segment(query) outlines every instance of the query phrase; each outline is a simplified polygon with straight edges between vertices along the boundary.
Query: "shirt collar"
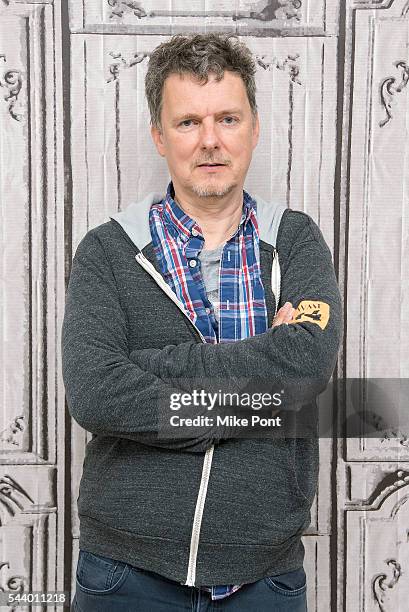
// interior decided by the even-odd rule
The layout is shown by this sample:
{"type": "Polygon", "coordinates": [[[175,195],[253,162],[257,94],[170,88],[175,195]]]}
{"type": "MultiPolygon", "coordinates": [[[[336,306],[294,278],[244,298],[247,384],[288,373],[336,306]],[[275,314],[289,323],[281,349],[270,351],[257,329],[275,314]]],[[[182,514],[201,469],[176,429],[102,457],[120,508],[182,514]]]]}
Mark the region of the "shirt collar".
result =
{"type": "MultiPolygon", "coordinates": [[[[179,235],[185,240],[189,238],[193,235],[201,235],[201,231],[200,227],[188,214],[184,212],[174,199],[174,190],[172,180],[168,185],[166,195],[163,204],[163,210],[166,220],[172,224],[176,229],[179,235]]],[[[243,189],[243,211],[239,227],[246,226],[249,221],[257,230],[257,202],[243,189]]]]}

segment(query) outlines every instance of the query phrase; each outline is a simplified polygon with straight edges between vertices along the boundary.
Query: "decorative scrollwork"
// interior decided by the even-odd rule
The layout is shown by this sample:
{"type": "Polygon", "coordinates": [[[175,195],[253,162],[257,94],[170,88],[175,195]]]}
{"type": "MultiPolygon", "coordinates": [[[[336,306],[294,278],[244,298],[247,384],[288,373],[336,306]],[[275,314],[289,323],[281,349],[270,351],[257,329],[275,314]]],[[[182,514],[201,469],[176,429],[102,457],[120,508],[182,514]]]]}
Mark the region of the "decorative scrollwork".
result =
{"type": "Polygon", "coordinates": [[[302,0],[266,0],[265,6],[257,11],[250,11],[241,13],[222,11],[194,11],[190,10],[182,11],[158,10],[147,13],[140,2],[133,0],[107,0],[108,4],[111,8],[110,18],[122,19],[125,13],[129,13],[135,16],[139,19],[146,17],[152,18],[159,17],[188,17],[195,18],[212,17],[230,18],[234,21],[242,19],[263,21],[266,22],[274,20],[291,21],[301,22],[302,0]]]}
{"type": "MultiPolygon", "coordinates": [[[[394,559],[388,559],[386,563],[392,571],[392,575],[387,583],[388,576],[385,573],[377,575],[373,580],[372,585],[373,594],[381,612],[387,612],[386,604],[392,589],[396,587],[401,576],[401,565],[394,559]]],[[[390,609],[388,605],[388,610],[390,609]]]]}
{"type": "Polygon", "coordinates": [[[111,11],[110,18],[122,18],[125,12],[130,12],[139,19],[148,16],[146,12],[143,8],[140,3],[134,0],[107,0],[109,5],[113,10],[111,11]]]}
{"type": "MultiPolygon", "coordinates": [[[[397,491],[409,485],[409,471],[402,470],[398,470],[394,472],[386,474],[378,484],[367,501],[359,503],[359,509],[372,510],[377,510],[382,506],[386,499],[392,495],[397,491]]],[[[352,503],[348,503],[348,507],[358,509],[356,502],[352,503]]]]}
{"type": "MultiPolygon", "coordinates": [[[[277,69],[288,73],[291,81],[298,84],[303,85],[299,79],[300,68],[298,62],[299,54],[288,55],[285,59],[281,59],[274,57],[266,61],[266,56],[255,55],[255,62],[265,70],[277,69]]],[[[118,79],[122,70],[131,68],[140,63],[151,54],[144,52],[138,52],[127,59],[123,57],[121,52],[114,52],[112,51],[108,53],[115,61],[109,65],[109,70],[110,76],[106,82],[111,82],[118,79]]]]}
{"type": "Polygon", "coordinates": [[[1,516],[0,521],[0,526],[5,524],[10,517],[14,517],[17,512],[24,510],[27,505],[27,501],[34,505],[34,502],[26,490],[23,489],[14,479],[7,475],[5,475],[0,478],[0,512],[1,516]],[[5,512],[8,516],[4,518],[5,512]]]}
{"type": "Polygon", "coordinates": [[[109,70],[111,77],[106,82],[111,82],[118,79],[120,74],[121,70],[131,68],[137,64],[141,63],[145,58],[149,57],[149,53],[136,53],[129,59],[123,58],[121,52],[110,52],[109,55],[114,58],[115,62],[111,63],[109,66],[109,70]]]}
{"type": "Polygon", "coordinates": [[[384,127],[392,118],[392,104],[395,94],[400,93],[407,85],[409,81],[409,65],[405,61],[401,60],[394,63],[395,68],[402,70],[402,75],[399,83],[395,77],[388,77],[383,80],[380,85],[380,97],[381,103],[384,108],[386,113],[386,117],[378,123],[380,127],[384,127]]]}
{"type": "MultiPolygon", "coordinates": [[[[19,93],[20,93],[22,86],[22,72],[16,69],[10,69],[5,72],[2,79],[0,79],[0,87],[8,88],[8,93],[5,94],[4,99],[5,101],[9,102],[8,109],[9,113],[13,119],[20,122],[23,118],[23,114],[15,112],[14,108],[17,102],[19,93]]],[[[1,53],[0,58],[6,62],[6,56],[1,53]]]]}
{"type": "Polygon", "coordinates": [[[4,430],[0,432],[0,442],[3,442],[19,446],[19,442],[20,441],[16,440],[16,435],[23,432],[25,427],[24,420],[24,415],[19,415],[13,419],[9,425],[4,430]]]}
{"type": "Polygon", "coordinates": [[[293,20],[298,22],[301,21],[301,16],[302,0],[269,0],[264,8],[258,11],[251,11],[248,13],[237,14],[231,15],[234,21],[241,19],[252,19],[264,21],[280,20],[287,21],[293,20]]]}
{"type": "MultiPolygon", "coordinates": [[[[10,577],[4,586],[4,583],[0,584],[0,592],[12,591],[14,595],[24,593],[25,590],[28,590],[28,582],[26,578],[22,576],[15,575],[10,577]]],[[[0,573],[4,567],[10,567],[9,562],[0,562],[0,573]]],[[[17,604],[8,608],[11,612],[15,612],[19,604],[17,604]]]]}
{"type": "Polygon", "coordinates": [[[403,432],[399,429],[393,429],[389,428],[380,439],[381,445],[385,442],[393,439],[398,441],[401,446],[408,448],[409,446],[409,439],[408,435],[403,432]]]}
{"type": "Polygon", "coordinates": [[[275,57],[268,61],[265,60],[265,55],[261,56],[257,55],[255,57],[255,62],[265,70],[277,69],[288,72],[291,81],[295,83],[302,84],[298,77],[299,76],[300,68],[298,64],[299,54],[292,55],[288,55],[283,61],[275,57]]]}
{"type": "Polygon", "coordinates": [[[278,0],[278,4],[281,5],[275,12],[275,18],[283,20],[290,20],[301,21],[301,16],[302,0],[278,0]]]}
{"type": "Polygon", "coordinates": [[[14,107],[17,101],[18,96],[21,90],[22,84],[22,75],[20,70],[12,69],[5,72],[1,81],[0,79],[0,86],[8,88],[9,92],[4,97],[5,101],[9,101],[9,112],[13,118],[19,121],[22,119],[22,115],[14,112],[14,107]]]}

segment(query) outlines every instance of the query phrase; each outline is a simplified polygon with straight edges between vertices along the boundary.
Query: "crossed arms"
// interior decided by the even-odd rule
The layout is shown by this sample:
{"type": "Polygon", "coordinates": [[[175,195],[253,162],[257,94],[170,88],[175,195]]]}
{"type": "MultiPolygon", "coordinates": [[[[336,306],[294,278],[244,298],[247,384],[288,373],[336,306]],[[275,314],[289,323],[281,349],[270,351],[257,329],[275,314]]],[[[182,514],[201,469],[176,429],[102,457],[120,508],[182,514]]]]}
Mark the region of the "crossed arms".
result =
{"type": "MultiPolygon", "coordinates": [[[[256,379],[273,382],[310,380],[315,382],[306,390],[305,403],[325,389],[335,366],[342,330],[342,316],[341,301],[330,252],[319,229],[306,214],[305,222],[295,237],[286,264],[282,269],[280,305],[288,301],[295,306],[306,300],[319,301],[329,306],[329,318],[324,330],[312,319],[286,325],[277,325],[254,337],[232,343],[208,344],[191,341],[158,349],[142,348],[130,352],[127,340],[127,319],[121,304],[113,272],[96,229],[88,232],[79,244],[74,259],[67,293],[62,335],[63,376],[70,414],[83,428],[95,434],[126,438],[153,446],[196,453],[205,451],[215,440],[211,430],[193,438],[157,438],[158,422],[169,414],[169,398],[172,393],[191,392],[195,389],[214,391],[214,381],[222,379],[229,382],[229,388],[237,391],[243,380],[256,379]]],[[[227,428],[222,437],[228,437],[234,434],[227,428]]]]}

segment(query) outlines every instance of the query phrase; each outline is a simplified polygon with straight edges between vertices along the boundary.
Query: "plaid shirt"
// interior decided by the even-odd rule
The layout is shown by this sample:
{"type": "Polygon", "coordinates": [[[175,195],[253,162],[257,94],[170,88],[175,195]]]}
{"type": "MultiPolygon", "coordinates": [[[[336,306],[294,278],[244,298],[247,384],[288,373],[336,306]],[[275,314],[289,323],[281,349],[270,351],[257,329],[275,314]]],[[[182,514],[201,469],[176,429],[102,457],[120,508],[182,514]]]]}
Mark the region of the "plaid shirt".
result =
{"type": "Polygon", "coordinates": [[[238,230],[226,243],[222,253],[220,271],[220,301],[219,324],[215,320],[213,307],[207,296],[200,269],[200,261],[198,257],[204,245],[204,239],[200,226],[181,209],[173,199],[174,194],[172,182],[170,181],[165,199],[152,205],[149,220],[154,249],[163,276],[184,306],[187,314],[194,325],[198,327],[207,343],[232,342],[265,332],[268,328],[264,289],[261,279],[259,255],[259,237],[256,213],[256,202],[243,190],[243,213],[238,230]]]}
{"type": "MultiPolygon", "coordinates": [[[[262,333],[268,329],[267,312],[263,285],[261,279],[259,255],[259,236],[256,212],[256,202],[243,189],[243,212],[239,227],[235,233],[225,244],[221,255],[219,293],[220,299],[219,324],[216,320],[212,303],[208,300],[201,273],[199,255],[204,245],[204,239],[200,226],[180,208],[174,200],[173,182],[169,182],[165,199],[152,205],[149,216],[150,228],[155,254],[163,276],[183,305],[189,318],[209,343],[232,342],[262,333]]],[[[241,585],[218,585],[201,588],[211,592],[212,600],[225,598],[239,589],[241,585]]]]}

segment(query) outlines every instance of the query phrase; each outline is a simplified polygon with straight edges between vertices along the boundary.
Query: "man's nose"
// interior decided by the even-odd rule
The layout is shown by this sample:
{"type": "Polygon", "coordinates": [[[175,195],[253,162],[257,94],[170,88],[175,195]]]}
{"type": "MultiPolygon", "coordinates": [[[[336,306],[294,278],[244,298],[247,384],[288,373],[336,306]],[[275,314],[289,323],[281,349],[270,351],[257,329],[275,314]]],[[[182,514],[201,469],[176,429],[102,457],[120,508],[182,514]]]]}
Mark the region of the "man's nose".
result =
{"type": "Polygon", "coordinates": [[[220,144],[220,137],[218,131],[218,126],[217,122],[212,119],[202,121],[200,129],[200,146],[207,148],[214,148],[220,144]]]}

